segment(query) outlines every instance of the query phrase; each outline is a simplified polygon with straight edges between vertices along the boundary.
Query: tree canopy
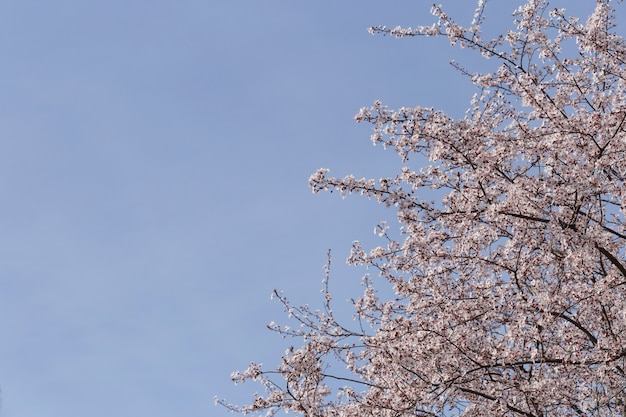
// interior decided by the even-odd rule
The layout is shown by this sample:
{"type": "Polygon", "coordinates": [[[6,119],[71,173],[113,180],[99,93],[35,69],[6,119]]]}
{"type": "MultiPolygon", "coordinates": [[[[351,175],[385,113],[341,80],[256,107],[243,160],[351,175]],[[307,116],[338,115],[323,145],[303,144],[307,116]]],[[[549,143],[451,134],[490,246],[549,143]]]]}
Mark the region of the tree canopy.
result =
{"type": "Polygon", "coordinates": [[[382,223],[378,229],[383,244],[370,250],[355,242],[347,262],[378,271],[379,277],[363,279],[364,293],[354,301],[355,322],[340,324],[333,314],[327,287],[323,310],[292,306],[281,292],[275,294],[302,327],[290,331],[274,325],[274,330],[297,337],[302,343],[287,350],[278,369],[266,370],[256,364],[232,376],[234,381],[257,380],[265,389],[247,406],[224,405],[243,413],[289,411],[308,416],[527,416],[626,416],[626,44],[616,31],[615,1],[597,0],[591,16],[579,19],[543,0],[530,0],[513,12],[514,28],[494,38],[483,39],[485,1],[479,1],[472,23],[465,27],[453,21],[442,6],[433,6],[434,25],[415,28],[372,27],[371,32],[399,37],[446,36],[452,44],[469,49],[499,63],[492,73],[472,73],[460,67],[476,87],[476,94],[463,118],[455,119],[440,110],[422,106],[392,110],[379,101],[359,111],[355,120],[373,125],[372,141],[398,153],[402,162],[397,173],[381,179],[335,178],[322,168],[309,178],[313,191],[335,190],[342,194],[362,194],[396,211],[399,226],[382,223]],[[345,372],[331,375],[327,366],[330,362],[344,364],[345,372]],[[377,288],[386,285],[393,287],[394,297],[380,297],[377,288]],[[410,161],[429,161],[416,169],[410,161]]]}

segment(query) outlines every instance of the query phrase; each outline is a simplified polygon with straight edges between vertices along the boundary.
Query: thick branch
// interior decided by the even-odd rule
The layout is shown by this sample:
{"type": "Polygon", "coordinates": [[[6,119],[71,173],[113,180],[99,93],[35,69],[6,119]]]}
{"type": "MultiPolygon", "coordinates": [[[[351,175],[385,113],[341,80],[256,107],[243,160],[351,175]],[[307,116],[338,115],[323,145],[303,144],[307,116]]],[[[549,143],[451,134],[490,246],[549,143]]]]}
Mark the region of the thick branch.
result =
{"type": "Polygon", "coordinates": [[[562,312],[561,313],[555,312],[550,312],[551,315],[562,318],[572,324],[580,330],[587,336],[590,341],[594,346],[596,345],[598,341],[596,337],[579,322],[576,320],[566,315],[562,312]]]}
{"type": "Polygon", "coordinates": [[[625,278],[626,278],[626,269],[618,259],[610,252],[604,248],[597,244],[596,243],[596,248],[618,269],[625,278]]]}
{"type": "MultiPolygon", "coordinates": [[[[471,389],[462,387],[458,387],[459,390],[466,393],[471,394],[487,399],[491,401],[497,401],[497,398],[487,394],[471,389]]],[[[514,412],[522,415],[528,417],[537,417],[535,414],[528,412],[522,410],[516,407],[506,404],[507,409],[514,412]]]]}

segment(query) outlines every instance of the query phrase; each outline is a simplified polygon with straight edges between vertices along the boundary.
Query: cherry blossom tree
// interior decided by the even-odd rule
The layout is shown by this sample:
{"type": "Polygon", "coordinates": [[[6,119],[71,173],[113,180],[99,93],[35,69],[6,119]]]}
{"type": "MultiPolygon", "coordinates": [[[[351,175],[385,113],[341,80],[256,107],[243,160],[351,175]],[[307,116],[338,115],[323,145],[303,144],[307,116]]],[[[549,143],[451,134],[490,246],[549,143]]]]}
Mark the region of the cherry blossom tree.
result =
{"type": "Polygon", "coordinates": [[[368,251],[355,242],[348,262],[377,272],[363,279],[363,295],[354,301],[354,322],[340,324],[333,313],[327,280],[323,308],[293,307],[280,292],[275,295],[301,327],[293,330],[271,324],[276,332],[297,337],[301,344],[286,351],[277,369],[267,370],[256,364],[232,375],[234,381],[256,380],[264,389],[248,406],[225,405],[238,412],[272,414],[282,410],[306,416],[607,416],[626,416],[626,43],[616,32],[615,1],[597,0],[592,15],[580,20],[542,0],[530,0],[514,12],[514,29],[492,39],[482,39],[485,3],[480,1],[470,26],[460,26],[439,6],[433,7],[434,25],[415,28],[372,27],[371,32],[399,37],[446,36],[451,44],[467,48],[498,63],[491,73],[473,73],[458,67],[469,77],[477,92],[463,118],[455,119],[441,111],[426,107],[390,109],[380,102],[359,111],[355,120],[373,124],[373,142],[396,151],[402,160],[398,174],[379,179],[335,178],[324,168],[311,175],[310,184],[315,193],[325,190],[369,196],[397,212],[398,228],[383,223],[377,227],[383,244],[368,251]],[[378,288],[389,284],[395,296],[384,298],[378,288]],[[439,196],[430,202],[424,196],[439,196]]]}

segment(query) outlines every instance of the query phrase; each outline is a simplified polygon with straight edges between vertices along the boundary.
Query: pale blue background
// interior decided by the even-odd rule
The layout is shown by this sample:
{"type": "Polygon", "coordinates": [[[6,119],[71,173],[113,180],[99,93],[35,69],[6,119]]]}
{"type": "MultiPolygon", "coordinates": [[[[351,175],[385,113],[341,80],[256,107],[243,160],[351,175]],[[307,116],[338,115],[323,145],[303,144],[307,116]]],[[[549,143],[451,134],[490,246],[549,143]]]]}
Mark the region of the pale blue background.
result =
{"type": "MultiPolygon", "coordinates": [[[[331,167],[336,175],[378,176],[392,174],[401,166],[394,154],[371,146],[369,126],[354,124],[353,115],[379,98],[394,107],[422,104],[443,108],[460,117],[473,91],[468,82],[447,64],[451,57],[473,68],[481,62],[450,48],[445,40],[372,37],[366,30],[370,25],[414,25],[431,23],[430,2],[402,0],[393,1],[107,0],[15,0],[0,2],[0,382],[3,417],[224,416],[227,411],[213,405],[214,394],[241,403],[256,386],[233,387],[228,376],[254,359],[272,365],[289,344],[264,328],[269,321],[285,322],[281,307],[268,299],[273,288],[282,288],[297,302],[318,303],[327,248],[334,249],[333,282],[338,306],[345,307],[363,271],[343,267],[352,239],[374,242],[372,231],[378,221],[392,214],[363,199],[310,194],[307,177],[318,167],[331,167]]],[[[466,24],[471,19],[472,1],[448,1],[450,12],[466,24]]],[[[494,17],[508,21],[508,14],[494,7],[494,17]]]]}

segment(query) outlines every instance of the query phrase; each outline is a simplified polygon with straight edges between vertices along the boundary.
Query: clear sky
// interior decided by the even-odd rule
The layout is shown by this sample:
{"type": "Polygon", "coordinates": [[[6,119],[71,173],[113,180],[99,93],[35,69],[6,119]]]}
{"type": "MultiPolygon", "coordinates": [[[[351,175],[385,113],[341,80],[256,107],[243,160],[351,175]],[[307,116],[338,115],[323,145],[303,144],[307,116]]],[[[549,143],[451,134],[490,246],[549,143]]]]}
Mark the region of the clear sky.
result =
{"type": "MultiPolygon", "coordinates": [[[[0,4],[0,380],[2,417],[107,417],[224,416],[229,413],[212,403],[215,395],[242,403],[253,387],[233,387],[228,376],[253,360],[273,365],[289,343],[264,328],[271,320],[288,323],[279,305],[268,297],[278,287],[298,303],[318,304],[327,248],[334,251],[332,287],[338,291],[337,304],[343,307],[364,272],[343,267],[352,239],[374,242],[372,230],[378,221],[394,215],[359,197],[342,200],[333,195],[313,195],[307,186],[308,175],[321,166],[338,175],[372,176],[393,175],[401,164],[396,156],[370,144],[370,126],[354,124],[353,115],[379,98],[393,107],[431,105],[461,116],[474,90],[448,63],[452,57],[472,68],[480,63],[442,40],[371,37],[368,26],[431,24],[430,3],[416,0],[377,1],[125,0],[12,0],[0,4]]],[[[462,24],[470,21],[474,2],[458,0],[443,2],[462,24]]],[[[497,22],[511,20],[500,4],[490,9],[497,22]]]]}

